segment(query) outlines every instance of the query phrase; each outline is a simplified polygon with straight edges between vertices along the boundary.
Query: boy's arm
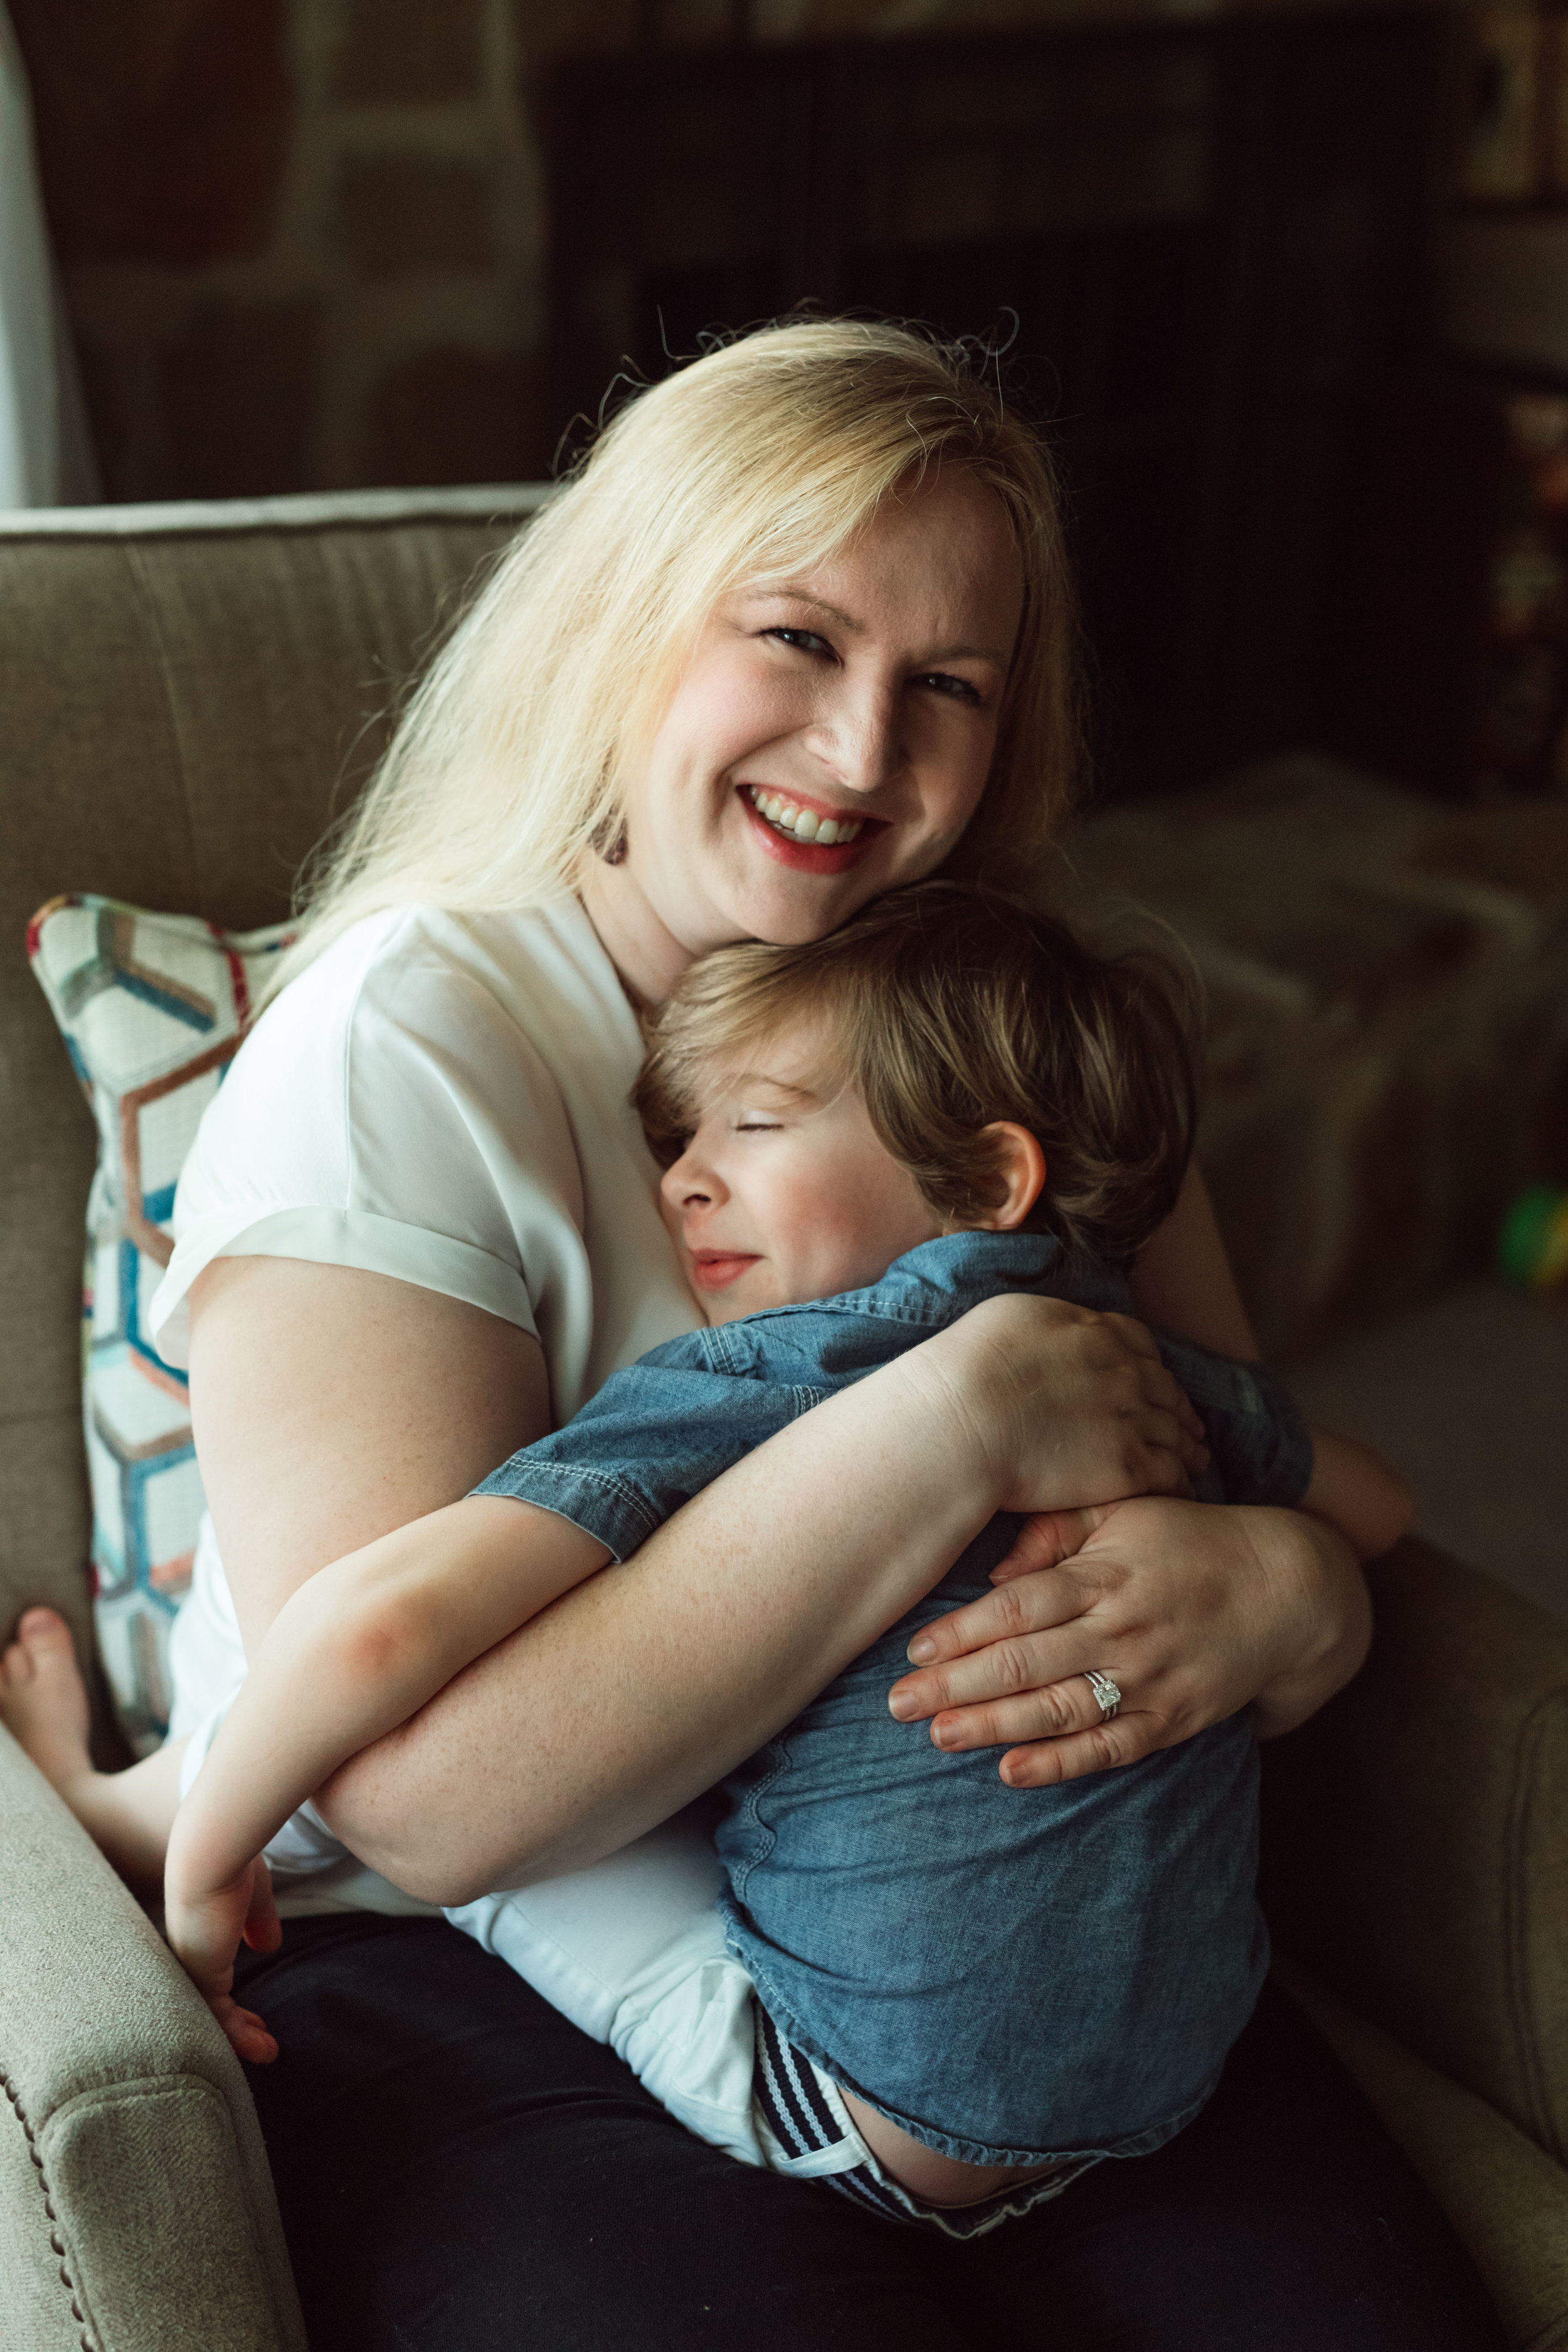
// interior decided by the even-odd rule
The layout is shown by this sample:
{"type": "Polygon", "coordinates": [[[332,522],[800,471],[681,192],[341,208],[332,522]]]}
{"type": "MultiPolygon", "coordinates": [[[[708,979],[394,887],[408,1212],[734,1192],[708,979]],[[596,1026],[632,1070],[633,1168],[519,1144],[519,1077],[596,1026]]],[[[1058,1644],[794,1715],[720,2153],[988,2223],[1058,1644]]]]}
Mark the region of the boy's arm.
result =
{"type": "Polygon", "coordinates": [[[1381,1454],[1363,1442],[1314,1428],[1311,1432],[1314,1459],[1312,1474],[1300,1507],[1340,1530],[1363,1562],[1381,1557],[1410,1529],[1417,1504],[1413,1491],[1381,1454]]]}
{"type": "MultiPolygon", "coordinates": [[[[1344,1537],[1362,1562],[1382,1556],[1407,1531],[1416,1508],[1412,1492],[1382,1456],[1358,1441],[1309,1429],[1289,1391],[1263,1363],[1231,1359],[1160,1332],[1161,1355],[1203,1417],[1223,1498],[1231,1503],[1296,1507],[1321,1518],[1344,1537]]],[[[1198,1482],[1198,1499],[1219,1499],[1198,1482]]]]}
{"type": "Polygon", "coordinates": [[[609,1549],[572,1522],[529,1502],[472,1496],[381,1538],[317,1573],[295,1591],[274,1620],[174,1826],[166,1867],[166,1926],[175,1951],[227,2026],[233,1959],[248,1916],[256,1940],[270,1939],[268,1907],[258,1888],[254,1859],[293,1812],[346,1759],[406,1720],[468,1664],[605,1563],[609,1549]]]}

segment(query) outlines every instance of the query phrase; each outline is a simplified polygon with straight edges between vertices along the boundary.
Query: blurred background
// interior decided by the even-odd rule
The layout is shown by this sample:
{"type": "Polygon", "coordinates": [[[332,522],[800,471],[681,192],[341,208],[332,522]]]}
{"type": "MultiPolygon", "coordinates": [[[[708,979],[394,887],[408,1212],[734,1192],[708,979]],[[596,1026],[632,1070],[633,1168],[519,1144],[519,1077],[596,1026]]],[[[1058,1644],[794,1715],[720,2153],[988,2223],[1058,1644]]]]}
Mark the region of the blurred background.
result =
{"type": "Polygon", "coordinates": [[[1075,526],[1100,679],[1101,771],[1112,790],[1159,791],[1284,741],[1331,744],[1434,790],[1568,786],[1568,680],[1547,583],[1568,491],[1568,417],[1552,394],[1568,353],[1568,81],[1559,89],[1562,11],[1510,5],[1460,16],[1427,7],[1281,14],[1079,0],[9,0],[33,99],[38,172],[104,495],[139,500],[545,476],[619,371],[656,374],[701,337],[796,304],[866,305],[1006,341],[1008,381],[1055,429],[1075,488],[1075,526]],[[1500,540],[1525,518],[1534,534],[1499,579],[1500,540]]]}
{"type": "MultiPolygon", "coordinates": [[[[1469,6],[1229,8],[1165,0],[8,0],[15,37],[0,174],[23,153],[25,81],[54,283],[30,288],[60,358],[52,468],[13,499],[180,500],[543,478],[579,447],[615,383],[654,376],[719,332],[802,303],[893,311],[991,341],[1006,391],[1048,426],[1067,472],[1092,667],[1098,811],[1074,842],[1078,883],[1153,904],[1183,930],[1210,986],[1214,1086],[1205,1160],[1263,1331],[1322,1412],[1386,1442],[1425,1488],[1431,1529],[1568,1611],[1568,1327],[1550,1205],[1568,1184],[1568,11],[1556,0],[1469,6]],[[1511,1290],[1490,1275],[1500,1223],[1530,1187],[1539,1210],[1511,1290]]],[[[0,263],[6,232],[25,198],[0,177],[0,263]]]]}

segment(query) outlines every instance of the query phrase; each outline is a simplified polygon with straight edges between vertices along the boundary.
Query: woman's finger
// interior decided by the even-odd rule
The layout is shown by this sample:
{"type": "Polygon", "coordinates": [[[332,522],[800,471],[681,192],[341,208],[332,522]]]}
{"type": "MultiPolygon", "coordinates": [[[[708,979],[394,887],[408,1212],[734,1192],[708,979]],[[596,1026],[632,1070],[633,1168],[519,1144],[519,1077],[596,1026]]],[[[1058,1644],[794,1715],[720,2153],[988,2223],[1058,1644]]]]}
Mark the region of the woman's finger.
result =
{"type": "Polygon", "coordinates": [[[1205,1430],[1201,1418],[1162,1365],[1156,1369],[1141,1368],[1145,1432],[1161,1443],[1172,1444],[1189,1451],[1196,1449],[1206,1454],[1205,1430]]]}
{"type": "MultiPolygon", "coordinates": [[[[1093,1597],[1079,1575],[1056,1572],[1054,1566],[1045,1571],[1018,1578],[929,1623],[910,1639],[906,1652],[915,1667],[929,1668],[1007,1641],[1016,1641],[1047,1629],[1069,1624],[1082,1615],[1093,1597]]],[[[1115,1507],[1101,1507],[1091,1512],[1039,1515],[1044,1518],[1072,1520],[1100,1517],[1115,1507]]],[[[893,1686],[896,1690],[921,1677],[912,1674],[893,1686]]]]}
{"type": "Polygon", "coordinates": [[[1000,1759],[999,1775],[1009,1788],[1026,1789],[1059,1785],[1096,1772],[1140,1760],[1168,1742],[1168,1727],[1156,1715],[1135,1712],[1120,1715],[1078,1734],[1013,1748],[1000,1759]]]}
{"type": "Polygon", "coordinates": [[[1133,1353],[1145,1358],[1163,1368],[1157,1344],[1148,1327],[1131,1316],[1112,1310],[1102,1313],[1100,1321],[1116,1332],[1124,1345],[1133,1353]]]}
{"type": "MultiPolygon", "coordinates": [[[[1086,1539],[1106,1520],[1115,1505],[1033,1514],[1025,1522],[1012,1549],[991,1573],[993,1586],[1013,1581],[1021,1577],[1049,1570],[1077,1553],[1086,1539]]],[[[911,1658],[918,1656],[913,1642],[909,1649],[911,1658]]],[[[939,1646],[931,1655],[944,1654],[939,1646]]]]}
{"type": "MultiPolygon", "coordinates": [[[[947,1709],[986,1710],[1002,1701],[1032,1698],[1048,1688],[1072,1681],[1093,1666],[1122,1679],[1103,1627],[1080,1619],[1034,1634],[1002,1639],[937,1665],[922,1667],[893,1685],[888,1703],[896,1721],[915,1721],[933,1717],[947,1709]]],[[[1022,1725],[1017,1731],[998,1735],[1006,1738],[1027,1736],[1022,1725]]],[[[986,1744],[982,1740],[967,1740],[954,1744],[986,1744]]]]}
{"type": "Polygon", "coordinates": [[[943,1752],[961,1753],[982,1748],[1010,1748],[1020,1743],[1055,1740],[1092,1729],[1105,1720],[1100,1705],[1085,1675],[1080,1674],[1061,1682],[1029,1690],[1010,1697],[940,1711],[931,1720],[929,1737],[943,1752]]]}
{"type": "Polygon", "coordinates": [[[1134,1494],[1155,1494],[1183,1499],[1191,1499],[1193,1476],[1205,1466],[1203,1462],[1193,1460],[1190,1442],[1184,1439],[1178,1451],[1138,1442],[1128,1446],[1124,1457],[1128,1500],[1134,1494]]]}

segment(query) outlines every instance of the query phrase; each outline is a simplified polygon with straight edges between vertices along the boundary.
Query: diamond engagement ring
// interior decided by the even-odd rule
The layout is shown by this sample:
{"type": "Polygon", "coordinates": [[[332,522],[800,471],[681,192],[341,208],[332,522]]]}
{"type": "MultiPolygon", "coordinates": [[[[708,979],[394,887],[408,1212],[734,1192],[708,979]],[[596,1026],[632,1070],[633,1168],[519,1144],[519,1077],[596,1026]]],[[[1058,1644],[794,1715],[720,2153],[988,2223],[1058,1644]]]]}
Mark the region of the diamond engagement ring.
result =
{"type": "Polygon", "coordinates": [[[1119,1686],[1110,1675],[1099,1670],[1089,1669],[1085,1671],[1084,1678],[1088,1681],[1100,1707],[1101,1721],[1109,1721],[1117,1715],[1122,1695],[1119,1686]]]}

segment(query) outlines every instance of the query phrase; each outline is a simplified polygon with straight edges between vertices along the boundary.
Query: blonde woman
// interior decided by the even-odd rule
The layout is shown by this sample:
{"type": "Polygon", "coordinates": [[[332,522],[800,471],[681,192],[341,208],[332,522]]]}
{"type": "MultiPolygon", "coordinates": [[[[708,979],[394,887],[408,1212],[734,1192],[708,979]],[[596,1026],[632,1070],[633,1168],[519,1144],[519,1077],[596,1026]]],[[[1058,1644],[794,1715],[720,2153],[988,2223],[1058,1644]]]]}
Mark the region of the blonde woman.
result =
{"type": "MultiPolygon", "coordinates": [[[[212,1530],[179,1631],[177,1735],[134,1782],[148,1836],[73,1745],[68,1652],[39,1612],[5,1663],[11,1716],[129,1877],[144,1869],[257,1642],[287,1595],[321,1565],[462,1495],[504,1457],[571,1414],[612,1370],[698,1321],[657,1208],[658,1176],[626,1098],[642,1054],[638,1019],[695,957],[725,940],[818,939],[889,886],[938,870],[1027,877],[1042,862],[1074,779],[1073,614],[1051,475],[1037,443],[952,354],[888,325],[786,324],[714,352],[634,402],[500,568],[429,677],[309,907],[303,940],[208,1115],[179,1189],[175,1255],[154,1309],[160,1347],[188,1363],[212,1530]]],[[[994,2240],[933,2244],[700,2145],[652,2104],[622,2063],[427,1908],[529,1881],[603,1928],[607,1974],[635,1953],[712,2036],[715,2069],[750,2063],[744,2000],[705,2000],[710,1857],[681,1814],[930,1588],[992,1514],[1184,1490],[1199,1455],[1191,1416],[1142,1327],[1048,1301],[1013,1301],[1005,1349],[976,1315],[818,1408],[718,1480],[647,1543],[472,1665],[408,1725],[342,1769],[272,1853],[296,1916],[246,1982],[286,2053],[254,2082],[317,2347],[804,2352],[1171,2345],[1438,2351],[1495,2341],[1462,2260],[1400,2161],[1294,2012],[1266,2001],[1204,2119],[1160,2155],[1100,2173],[994,2240]]],[[[1130,1538],[1006,1589],[989,1647],[904,1678],[899,1712],[943,1718],[950,1744],[1031,1746],[1038,1777],[1066,1779],[1149,1753],[1253,1703],[1270,1729],[1301,1720],[1355,1669],[1368,1637],[1364,1589],[1348,1549],[1321,1524],[1279,1512],[1262,1550],[1194,1507],[1151,1506],[1130,1538]],[[1088,1668],[1115,1678],[1125,1706],[1106,1723],[1088,1668]]],[[[1252,1352],[1246,1319],[1195,1184],[1138,1265],[1140,1309],[1221,1350],[1252,1352]]]]}

